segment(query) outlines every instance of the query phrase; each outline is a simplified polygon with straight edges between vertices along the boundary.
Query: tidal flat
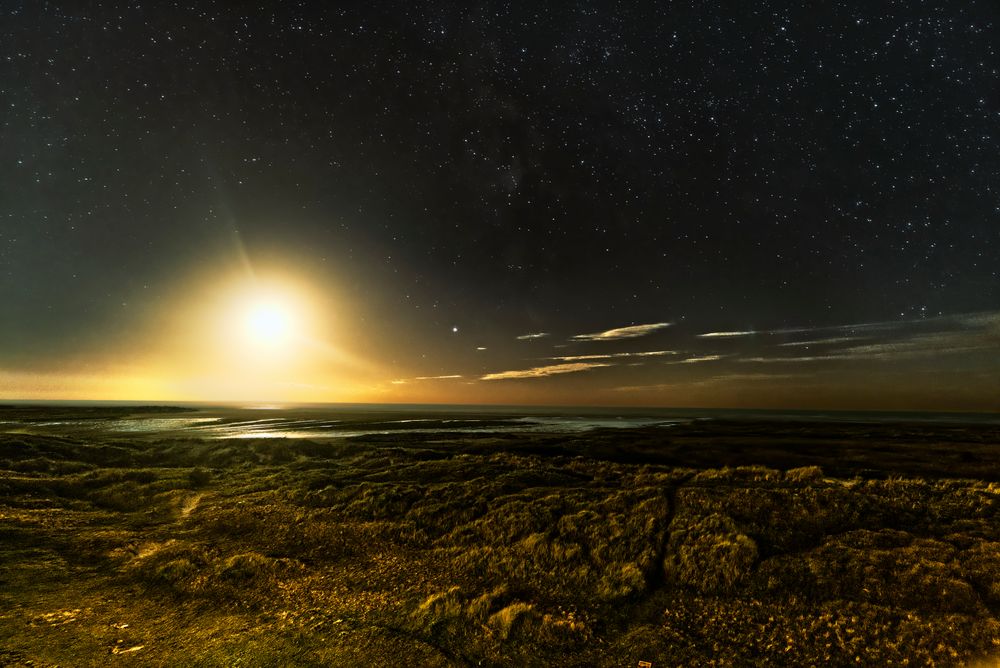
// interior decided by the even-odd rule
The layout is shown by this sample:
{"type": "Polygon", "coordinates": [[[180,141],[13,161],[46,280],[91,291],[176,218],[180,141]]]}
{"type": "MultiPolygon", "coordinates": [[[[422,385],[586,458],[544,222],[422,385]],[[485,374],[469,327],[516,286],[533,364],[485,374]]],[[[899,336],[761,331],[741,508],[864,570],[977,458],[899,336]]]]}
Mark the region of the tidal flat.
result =
{"type": "Polygon", "coordinates": [[[347,417],[346,436],[314,438],[210,438],[168,428],[131,433],[104,427],[130,419],[195,418],[201,413],[149,408],[37,408],[17,406],[0,413],[0,666],[463,666],[467,665],[680,666],[996,665],[1000,652],[1000,428],[992,423],[714,419],[619,428],[519,430],[492,429],[437,431],[438,417],[421,429],[362,433],[366,416],[347,417]]]}

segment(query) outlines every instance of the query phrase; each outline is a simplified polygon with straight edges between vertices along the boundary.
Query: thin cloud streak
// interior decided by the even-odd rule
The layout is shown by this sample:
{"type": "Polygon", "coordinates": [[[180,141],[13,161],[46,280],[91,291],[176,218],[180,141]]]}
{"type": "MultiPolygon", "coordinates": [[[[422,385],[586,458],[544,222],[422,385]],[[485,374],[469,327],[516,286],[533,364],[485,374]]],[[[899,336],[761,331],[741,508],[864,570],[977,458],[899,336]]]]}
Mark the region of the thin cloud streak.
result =
{"type": "Polygon", "coordinates": [[[574,341],[610,341],[641,337],[662,329],[672,326],[673,323],[654,323],[650,324],[635,325],[617,328],[595,333],[574,335],[570,338],[574,341]]]}
{"type": "Polygon", "coordinates": [[[515,338],[518,340],[530,340],[542,338],[550,336],[549,332],[538,332],[536,333],[531,333],[520,335],[515,338]]]}
{"type": "Polygon", "coordinates": [[[1000,330],[1000,312],[978,312],[980,313],[965,314],[959,317],[959,321],[963,324],[968,326],[989,329],[1000,330]]]}
{"type": "Polygon", "coordinates": [[[849,347],[841,351],[844,355],[865,359],[882,359],[904,357],[920,357],[962,353],[989,349],[1000,350],[1000,340],[983,332],[975,331],[946,331],[914,336],[907,339],[849,347]]]}
{"type": "Polygon", "coordinates": [[[538,378],[562,374],[586,371],[590,369],[613,366],[606,363],[591,363],[580,362],[542,366],[529,369],[506,371],[482,375],[481,380],[487,381],[494,380],[525,379],[538,378]]]}
{"type": "Polygon", "coordinates": [[[732,374],[713,376],[696,381],[690,381],[682,383],[661,383],[645,385],[618,386],[610,389],[616,392],[649,392],[671,390],[681,390],[694,386],[715,385],[736,382],[749,382],[753,383],[773,381],[796,380],[801,380],[802,376],[793,374],[750,373],[752,374],[732,374]]]}
{"type": "Polygon", "coordinates": [[[679,354],[675,351],[648,351],[646,352],[626,352],[603,354],[595,354],[568,356],[556,356],[545,358],[554,361],[568,362],[592,360],[603,360],[636,357],[649,357],[671,355],[679,354]]]}
{"type": "MultiPolygon", "coordinates": [[[[854,361],[863,360],[890,361],[931,357],[977,352],[989,350],[1000,351],[1000,333],[994,329],[994,323],[1000,323],[1000,319],[986,316],[976,321],[974,325],[967,320],[938,320],[938,325],[946,322],[953,326],[957,325],[963,328],[917,334],[831,350],[823,355],[813,355],[766,357],[760,356],[738,359],[741,363],[799,363],[838,360],[854,361]]],[[[868,337],[847,337],[847,341],[863,339],[868,337]]]]}
{"type": "Polygon", "coordinates": [[[661,391],[677,389],[682,389],[686,385],[669,383],[658,383],[660,384],[641,385],[621,386],[612,388],[612,391],[619,392],[642,392],[661,391]]]}
{"type": "Polygon", "coordinates": [[[935,323],[952,322],[962,322],[968,324],[980,324],[985,321],[995,321],[998,316],[995,312],[980,314],[948,316],[938,316],[927,318],[891,321],[882,321],[836,325],[826,325],[814,327],[805,327],[783,328],[766,330],[722,331],[697,334],[695,338],[737,338],[755,335],[764,336],[807,334],[826,332],[864,332],[896,330],[914,326],[927,326],[935,323]]]}
{"type": "Polygon", "coordinates": [[[445,380],[452,379],[459,379],[464,377],[462,375],[454,374],[449,375],[429,376],[416,377],[407,379],[396,379],[389,382],[394,385],[404,385],[412,382],[419,381],[445,380]]]}
{"type": "MultiPolygon", "coordinates": [[[[749,336],[757,334],[759,333],[755,331],[723,331],[719,332],[709,332],[696,335],[696,338],[733,338],[749,336]]],[[[771,332],[763,332],[766,334],[771,332]]]]}
{"type": "Polygon", "coordinates": [[[712,354],[714,355],[708,355],[691,357],[674,362],[666,362],[666,364],[691,364],[709,362],[717,361],[729,356],[725,355],[712,354]]]}
{"type": "Polygon", "coordinates": [[[778,347],[790,347],[819,346],[833,345],[855,341],[864,340],[865,337],[831,337],[833,338],[818,339],[799,341],[788,342],[777,344],[778,347]]]}
{"type": "Polygon", "coordinates": [[[821,355],[819,356],[783,357],[761,357],[761,356],[737,359],[737,361],[743,363],[786,363],[791,364],[795,363],[834,360],[850,359],[846,356],[842,355],[821,355]]]}
{"type": "Polygon", "coordinates": [[[802,375],[783,373],[778,374],[764,373],[753,373],[745,374],[736,373],[714,376],[705,380],[705,382],[741,382],[752,381],[750,382],[800,379],[802,375]]]}

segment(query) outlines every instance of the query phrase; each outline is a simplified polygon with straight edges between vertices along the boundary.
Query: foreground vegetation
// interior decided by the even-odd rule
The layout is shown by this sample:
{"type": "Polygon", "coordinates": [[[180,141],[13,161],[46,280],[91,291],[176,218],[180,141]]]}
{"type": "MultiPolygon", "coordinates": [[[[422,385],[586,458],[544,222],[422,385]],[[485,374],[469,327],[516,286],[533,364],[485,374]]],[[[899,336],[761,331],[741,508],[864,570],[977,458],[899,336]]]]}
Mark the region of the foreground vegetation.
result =
{"type": "Polygon", "coordinates": [[[697,423],[671,430],[610,430],[580,435],[434,434],[377,436],[325,442],[298,440],[216,441],[0,434],[0,665],[246,665],[636,665],[641,659],[656,665],[989,665],[1000,653],[1000,507],[996,428],[781,424],[697,423]]]}

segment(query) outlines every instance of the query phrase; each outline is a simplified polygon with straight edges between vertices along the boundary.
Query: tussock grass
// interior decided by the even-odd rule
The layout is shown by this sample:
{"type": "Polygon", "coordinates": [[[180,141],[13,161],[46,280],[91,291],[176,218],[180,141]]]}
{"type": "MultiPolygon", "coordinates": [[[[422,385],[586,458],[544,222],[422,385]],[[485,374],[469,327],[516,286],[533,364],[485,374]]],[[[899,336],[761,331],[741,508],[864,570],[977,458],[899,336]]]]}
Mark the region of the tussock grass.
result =
{"type": "Polygon", "coordinates": [[[982,613],[982,603],[973,586],[966,579],[969,575],[957,560],[958,551],[949,544],[933,540],[907,539],[904,544],[891,544],[899,538],[895,535],[887,540],[873,540],[854,531],[831,539],[820,547],[801,555],[772,559],[762,570],[761,577],[767,579],[767,587],[774,591],[786,591],[790,586],[816,600],[841,600],[878,604],[900,609],[928,612],[938,611],[975,614],[982,613]]]}
{"type": "Polygon", "coordinates": [[[460,588],[456,586],[445,591],[432,594],[415,608],[408,618],[408,629],[429,641],[471,659],[475,657],[504,657],[508,661],[522,661],[549,654],[553,651],[565,652],[580,648],[592,638],[592,632],[585,621],[572,612],[558,610],[542,612],[536,604],[516,599],[506,586],[500,586],[473,598],[463,594],[460,588]]]}
{"type": "Polygon", "coordinates": [[[841,462],[826,455],[858,427],[791,428],[779,425],[692,425],[688,432],[621,432],[574,435],[460,437],[430,434],[327,443],[273,439],[238,441],[0,436],[0,558],[4,566],[0,603],[0,662],[103,666],[116,648],[144,647],[124,656],[138,665],[359,665],[378,657],[412,658],[418,665],[633,665],[643,659],[658,665],[954,665],[987,657],[1000,651],[1000,487],[988,478],[931,476],[914,443],[928,443],[927,459],[952,451],[931,438],[952,435],[956,466],[985,468],[990,438],[976,432],[863,429],[865,443],[876,443],[899,468],[893,472],[871,452],[839,450],[841,462]],[[768,438],[795,442],[780,459],[768,438]]]}
{"type": "Polygon", "coordinates": [[[566,600],[566,592],[585,593],[597,600],[610,602],[643,594],[657,570],[666,528],[668,503],[661,489],[649,488],[635,491],[580,492],[573,494],[515,494],[472,522],[461,524],[444,540],[469,546],[468,552],[456,561],[456,566],[480,577],[513,584],[546,599],[566,600]]]}
{"type": "Polygon", "coordinates": [[[755,542],[737,529],[731,518],[714,513],[706,516],[683,515],[676,518],[670,528],[670,539],[667,557],[664,562],[664,568],[668,576],[703,593],[729,593],[751,570],[758,558],[758,550],[755,542]]]}

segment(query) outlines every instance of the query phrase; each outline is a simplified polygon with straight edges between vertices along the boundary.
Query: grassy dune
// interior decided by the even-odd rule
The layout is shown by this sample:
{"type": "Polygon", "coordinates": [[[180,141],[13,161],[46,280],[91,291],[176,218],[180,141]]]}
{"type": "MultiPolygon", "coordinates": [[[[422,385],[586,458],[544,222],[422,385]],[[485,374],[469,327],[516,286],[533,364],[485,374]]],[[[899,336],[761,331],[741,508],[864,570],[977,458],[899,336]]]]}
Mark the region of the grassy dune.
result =
{"type": "Polygon", "coordinates": [[[0,435],[0,666],[506,665],[686,665],[985,665],[1000,654],[1000,490],[996,428],[716,423],[661,430],[604,431],[581,435],[397,435],[322,442],[295,440],[215,441],[0,435]]]}

